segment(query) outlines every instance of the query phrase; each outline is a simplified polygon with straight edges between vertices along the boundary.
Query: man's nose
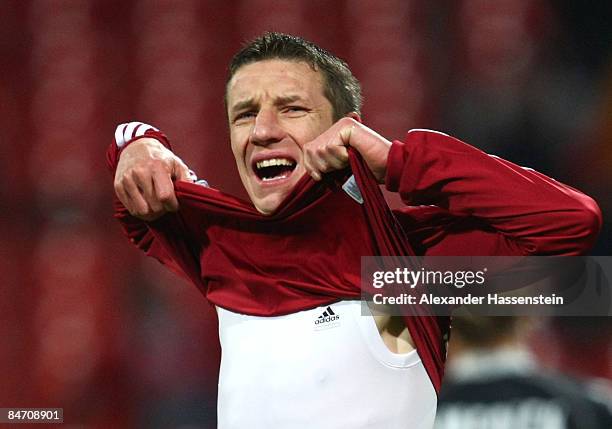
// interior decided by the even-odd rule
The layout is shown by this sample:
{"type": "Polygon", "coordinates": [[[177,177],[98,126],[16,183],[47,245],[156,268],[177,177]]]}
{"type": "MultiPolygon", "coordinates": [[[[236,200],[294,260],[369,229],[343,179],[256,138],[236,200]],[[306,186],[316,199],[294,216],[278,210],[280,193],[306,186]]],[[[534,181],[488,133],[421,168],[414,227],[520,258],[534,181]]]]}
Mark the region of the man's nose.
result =
{"type": "Polygon", "coordinates": [[[251,143],[258,145],[266,145],[277,142],[283,139],[284,135],[284,131],[275,112],[269,109],[261,109],[257,114],[253,128],[251,132],[251,143]]]}

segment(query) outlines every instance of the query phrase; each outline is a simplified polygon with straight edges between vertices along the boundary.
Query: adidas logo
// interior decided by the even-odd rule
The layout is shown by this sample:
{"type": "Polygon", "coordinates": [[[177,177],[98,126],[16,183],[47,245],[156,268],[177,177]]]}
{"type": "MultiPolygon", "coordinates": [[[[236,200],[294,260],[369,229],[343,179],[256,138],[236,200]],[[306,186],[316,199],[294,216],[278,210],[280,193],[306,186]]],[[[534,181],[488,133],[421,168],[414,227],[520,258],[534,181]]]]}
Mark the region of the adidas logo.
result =
{"type": "Polygon", "coordinates": [[[340,325],[340,321],[339,323],[340,316],[334,312],[329,305],[318,318],[314,320],[315,329],[318,330],[332,328],[340,325]]]}

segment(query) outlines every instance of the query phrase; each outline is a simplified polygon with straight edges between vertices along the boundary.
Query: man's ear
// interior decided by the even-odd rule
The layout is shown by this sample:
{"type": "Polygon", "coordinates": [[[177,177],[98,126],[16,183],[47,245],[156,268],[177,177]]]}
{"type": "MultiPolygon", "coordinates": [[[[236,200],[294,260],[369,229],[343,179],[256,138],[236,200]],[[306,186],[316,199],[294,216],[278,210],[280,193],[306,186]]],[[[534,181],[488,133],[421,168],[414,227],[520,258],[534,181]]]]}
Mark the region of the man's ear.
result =
{"type": "Polygon", "coordinates": [[[345,116],[353,119],[360,123],[362,123],[362,122],[361,118],[359,114],[355,112],[350,112],[345,115],[345,116]]]}

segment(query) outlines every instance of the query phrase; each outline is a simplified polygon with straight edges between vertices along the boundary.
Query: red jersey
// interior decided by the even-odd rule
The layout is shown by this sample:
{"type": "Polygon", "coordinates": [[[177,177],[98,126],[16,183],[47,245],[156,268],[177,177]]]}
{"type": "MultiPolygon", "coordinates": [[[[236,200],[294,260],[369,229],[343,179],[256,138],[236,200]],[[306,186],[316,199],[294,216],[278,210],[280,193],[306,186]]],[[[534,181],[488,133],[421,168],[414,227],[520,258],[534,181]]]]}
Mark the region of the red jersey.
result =
{"type": "MultiPolygon", "coordinates": [[[[133,244],[197,286],[211,303],[235,312],[261,316],[274,316],[305,310],[340,300],[360,298],[360,256],[401,254],[412,255],[576,255],[585,253],[592,245],[601,224],[601,214],[595,202],[580,192],[534,171],[487,154],[445,134],[422,130],[408,132],[405,142],[395,141],[389,153],[386,182],[387,190],[399,192],[407,207],[390,213],[373,177],[358,156],[351,154],[351,167],[364,200],[362,205],[343,191],[342,185],[351,172],[334,172],[318,183],[305,175],[275,213],[269,216],[260,215],[252,205],[214,189],[187,182],[174,183],[181,210],[149,223],[133,218],[116,199],[115,215],[133,244]]],[[[440,389],[450,322],[450,317],[406,316],[405,320],[419,354],[436,390],[440,389]]],[[[108,150],[107,158],[112,171],[116,168],[120,150],[114,143],[108,150]]],[[[151,128],[144,135],[156,138],[170,149],[167,137],[151,128]]]]}

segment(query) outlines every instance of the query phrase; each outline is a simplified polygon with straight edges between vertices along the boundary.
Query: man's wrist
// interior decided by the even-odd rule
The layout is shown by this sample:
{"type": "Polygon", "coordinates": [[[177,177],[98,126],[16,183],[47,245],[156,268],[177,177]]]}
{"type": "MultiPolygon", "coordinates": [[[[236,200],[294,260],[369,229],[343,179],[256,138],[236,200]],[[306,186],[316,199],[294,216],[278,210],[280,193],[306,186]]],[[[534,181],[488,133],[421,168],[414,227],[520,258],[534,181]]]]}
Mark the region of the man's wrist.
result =
{"type": "Polygon", "coordinates": [[[145,146],[151,148],[162,150],[168,148],[164,144],[160,139],[153,136],[145,136],[141,137],[137,137],[125,143],[119,150],[119,158],[128,149],[133,151],[137,150],[141,147],[145,146]]]}
{"type": "Polygon", "coordinates": [[[383,184],[385,181],[389,151],[393,143],[372,129],[357,121],[351,131],[351,137],[350,144],[355,150],[361,154],[379,183],[383,184]]]}
{"type": "Polygon", "coordinates": [[[172,148],[166,135],[155,127],[151,125],[140,122],[130,122],[118,125],[115,131],[115,141],[117,152],[117,156],[119,156],[125,148],[131,145],[135,142],[143,138],[147,138],[154,139],[166,148],[172,151],[172,148]]]}

